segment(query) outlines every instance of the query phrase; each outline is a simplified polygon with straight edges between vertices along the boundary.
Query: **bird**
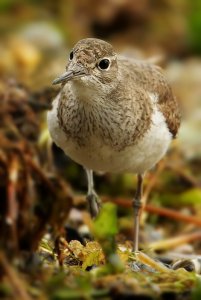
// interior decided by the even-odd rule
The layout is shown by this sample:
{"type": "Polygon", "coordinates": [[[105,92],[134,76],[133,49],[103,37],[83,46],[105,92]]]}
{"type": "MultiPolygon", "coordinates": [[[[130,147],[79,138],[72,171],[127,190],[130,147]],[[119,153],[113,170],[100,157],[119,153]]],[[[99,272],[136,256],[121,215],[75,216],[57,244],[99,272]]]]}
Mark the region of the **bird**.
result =
{"type": "Polygon", "coordinates": [[[95,191],[93,176],[94,172],[124,173],[129,172],[137,175],[136,192],[132,202],[134,210],[134,235],[133,239],[134,251],[139,251],[139,230],[140,212],[142,205],[143,181],[146,172],[154,167],[166,153],[172,140],[176,137],[180,124],[180,109],[176,98],[173,93],[171,88],[160,67],[143,60],[125,57],[116,53],[112,45],[104,40],[93,38],[86,38],[77,42],[70,52],[65,72],[53,81],[54,85],[61,84],[60,92],[53,101],[52,108],[47,114],[47,122],[51,138],[71,159],[82,166],[86,171],[88,186],[87,200],[92,219],[97,216],[101,208],[101,202],[95,191]]]}

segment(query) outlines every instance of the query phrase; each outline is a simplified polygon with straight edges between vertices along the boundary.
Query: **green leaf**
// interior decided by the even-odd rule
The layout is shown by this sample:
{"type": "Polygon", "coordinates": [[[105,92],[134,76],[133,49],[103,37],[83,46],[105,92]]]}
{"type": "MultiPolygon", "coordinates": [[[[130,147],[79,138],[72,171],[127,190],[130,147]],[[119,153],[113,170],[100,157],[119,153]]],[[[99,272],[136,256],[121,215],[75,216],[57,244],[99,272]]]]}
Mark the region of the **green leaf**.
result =
{"type": "Polygon", "coordinates": [[[72,300],[82,299],[83,295],[82,291],[76,290],[77,289],[72,290],[74,289],[63,288],[63,289],[58,290],[51,296],[51,300],[72,300]]]}
{"type": "Polygon", "coordinates": [[[94,236],[99,240],[101,239],[105,239],[113,237],[118,233],[117,210],[115,205],[111,203],[107,203],[103,205],[100,212],[100,213],[96,219],[95,218],[93,229],[94,236]]]}
{"type": "Polygon", "coordinates": [[[179,198],[180,198],[180,201],[184,204],[201,204],[201,189],[197,188],[192,188],[194,189],[191,189],[181,194],[179,198]]]}
{"type": "Polygon", "coordinates": [[[86,269],[88,266],[97,265],[99,264],[99,260],[100,252],[98,251],[94,251],[96,252],[91,252],[87,257],[83,263],[82,265],[82,269],[85,270],[86,270],[86,269]]]}
{"type": "Polygon", "coordinates": [[[193,289],[192,296],[192,300],[200,300],[201,298],[201,279],[199,278],[198,277],[197,282],[195,288],[193,289]]]}
{"type": "Polygon", "coordinates": [[[124,267],[119,257],[116,253],[117,248],[116,245],[115,237],[118,232],[117,207],[113,204],[111,203],[107,203],[102,206],[100,213],[93,223],[93,232],[95,237],[99,242],[100,243],[102,248],[105,255],[105,258],[107,263],[100,272],[107,273],[118,273],[123,271],[124,267]]]}

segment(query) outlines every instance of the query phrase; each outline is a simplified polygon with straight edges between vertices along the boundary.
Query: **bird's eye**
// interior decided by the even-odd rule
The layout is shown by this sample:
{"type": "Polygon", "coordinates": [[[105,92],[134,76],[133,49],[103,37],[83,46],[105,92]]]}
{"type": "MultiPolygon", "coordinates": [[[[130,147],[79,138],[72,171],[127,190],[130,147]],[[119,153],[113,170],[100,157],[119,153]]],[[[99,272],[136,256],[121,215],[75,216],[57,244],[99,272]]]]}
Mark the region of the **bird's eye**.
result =
{"type": "Polygon", "coordinates": [[[74,55],[73,56],[73,51],[71,51],[69,57],[70,60],[72,60],[74,55]]]}
{"type": "Polygon", "coordinates": [[[103,70],[104,70],[108,68],[110,64],[110,63],[109,59],[103,59],[99,62],[98,67],[103,70]]]}

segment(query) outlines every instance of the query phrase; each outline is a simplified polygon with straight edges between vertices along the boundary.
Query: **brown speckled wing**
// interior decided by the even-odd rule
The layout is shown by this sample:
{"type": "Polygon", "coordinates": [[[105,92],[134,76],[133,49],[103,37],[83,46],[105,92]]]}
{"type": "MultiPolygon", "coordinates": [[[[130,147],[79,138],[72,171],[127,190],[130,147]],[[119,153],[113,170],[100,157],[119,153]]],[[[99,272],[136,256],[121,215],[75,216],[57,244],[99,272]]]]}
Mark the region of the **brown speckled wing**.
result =
{"type": "Polygon", "coordinates": [[[159,102],[158,104],[159,108],[165,117],[167,125],[174,138],[176,137],[180,125],[180,121],[181,117],[178,103],[175,96],[173,95],[171,91],[166,94],[162,96],[164,97],[159,98],[159,102]]]}
{"type": "Polygon", "coordinates": [[[174,138],[176,137],[180,124],[181,117],[180,110],[178,102],[176,98],[173,94],[172,90],[169,84],[164,76],[160,67],[154,66],[152,67],[155,69],[155,73],[158,80],[157,89],[159,98],[158,99],[158,106],[160,110],[163,114],[166,120],[167,125],[174,138]]]}
{"type": "Polygon", "coordinates": [[[142,86],[145,90],[158,96],[158,102],[157,104],[159,109],[163,114],[166,120],[167,125],[174,138],[176,137],[180,124],[180,111],[178,103],[176,98],[173,94],[172,90],[165,77],[161,68],[157,66],[142,62],[135,63],[135,72],[138,72],[138,79],[140,77],[138,84],[142,86]]]}

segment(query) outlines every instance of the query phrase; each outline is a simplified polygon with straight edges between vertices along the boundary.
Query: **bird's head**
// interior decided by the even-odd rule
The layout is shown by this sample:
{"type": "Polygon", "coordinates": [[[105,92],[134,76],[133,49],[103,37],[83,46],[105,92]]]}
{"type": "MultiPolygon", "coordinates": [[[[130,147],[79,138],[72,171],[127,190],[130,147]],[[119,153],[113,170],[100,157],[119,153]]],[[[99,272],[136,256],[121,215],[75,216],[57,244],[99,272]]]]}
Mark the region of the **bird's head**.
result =
{"type": "Polygon", "coordinates": [[[61,83],[64,84],[69,81],[73,81],[88,87],[96,89],[96,88],[101,86],[106,89],[110,89],[112,81],[114,83],[117,76],[118,68],[116,54],[113,49],[112,45],[102,40],[93,38],[88,38],[79,41],[74,47],[69,55],[69,60],[66,67],[66,72],[59,77],[54,80],[52,84],[57,84],[61,83]]]}

